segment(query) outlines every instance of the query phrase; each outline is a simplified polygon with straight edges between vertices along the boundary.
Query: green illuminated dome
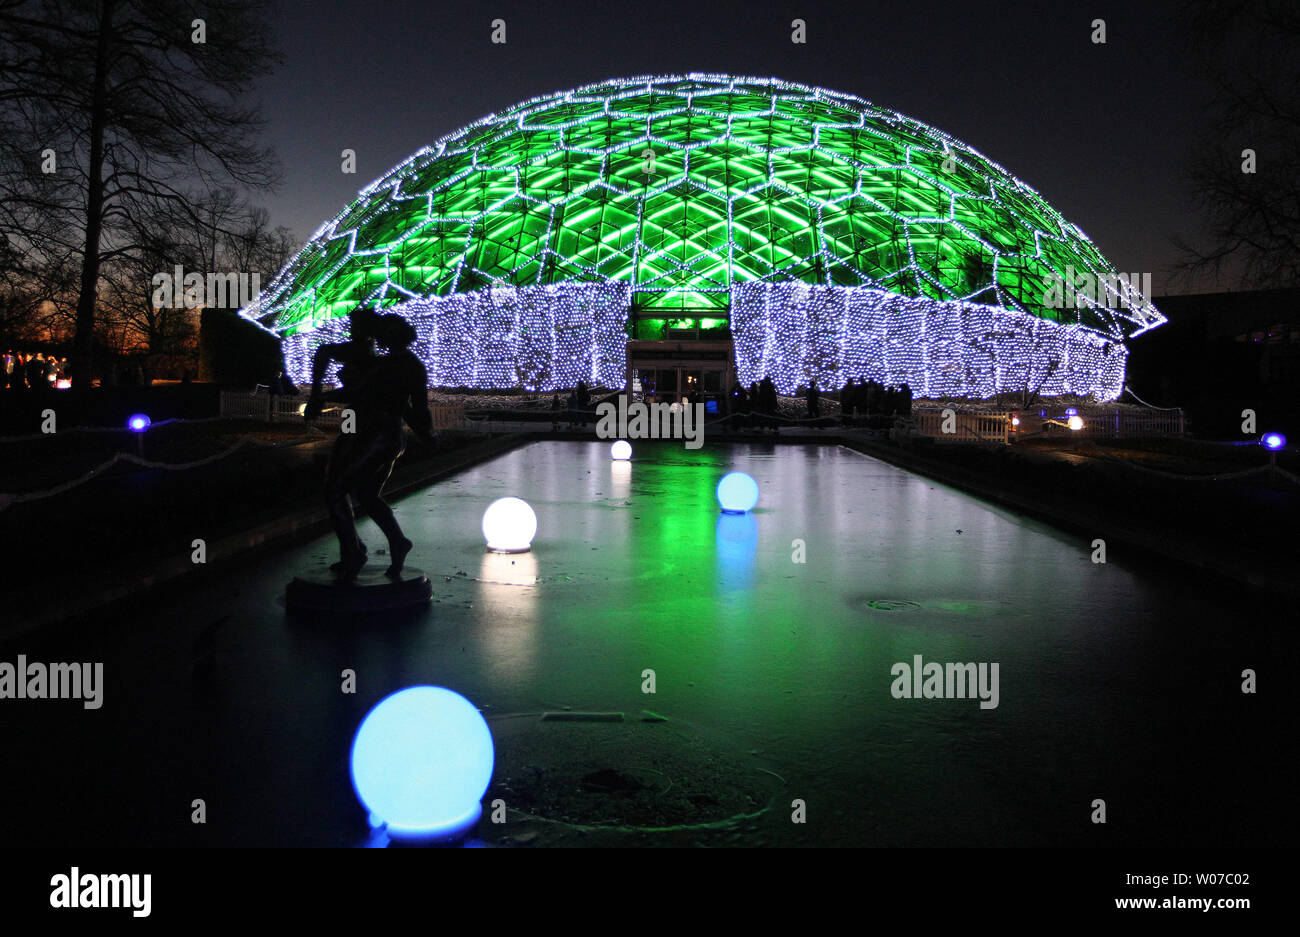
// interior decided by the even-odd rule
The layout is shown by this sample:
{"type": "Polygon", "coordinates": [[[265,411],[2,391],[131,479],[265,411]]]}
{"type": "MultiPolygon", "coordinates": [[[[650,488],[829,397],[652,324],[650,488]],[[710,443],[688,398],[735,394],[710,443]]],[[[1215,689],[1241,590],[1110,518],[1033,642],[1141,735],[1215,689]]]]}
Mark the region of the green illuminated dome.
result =
{"type": "Polygon", "coordinates": [[[629,285],[637,315],[728,316],[734,286],[759,281],[876,288],[905,296],[985,303],[1123,338],[1164,321],[1145,297],[1121,281],[1119,290],[1081,308],[1053,308],[1043,300],[1052,278],[1087,274],[1114,283],[1115,271],[1085,234],[1005,169],[941,131],[849,95],[771,79],[694,75],[608,81],[533,99],[494,114],[421,150],[362,191],[350,206],[321,229],[244,314],[281,335],[302,333],[344,316],[360,302],[388,305],[503,286],[523,287],[613,281],[629,285]]]}

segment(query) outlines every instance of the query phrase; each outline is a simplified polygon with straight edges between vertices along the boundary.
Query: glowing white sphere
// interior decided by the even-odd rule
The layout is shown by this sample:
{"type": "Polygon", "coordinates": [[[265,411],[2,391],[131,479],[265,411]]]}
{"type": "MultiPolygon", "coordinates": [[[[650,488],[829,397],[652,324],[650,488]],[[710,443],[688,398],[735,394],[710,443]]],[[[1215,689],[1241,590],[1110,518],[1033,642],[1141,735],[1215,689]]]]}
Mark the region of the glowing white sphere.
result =
{"type": "Polygon", "coordinates": [[[498,552],[525,552],[529,549],[537,528],[537,520],[533,509],[524,501],[516,497],[505,497],[493,502],[484,513],[482,520],[482,530],[488,549],[498,552]]]}
{"type": "Polygon", "coordinates": [[[759,489],[755,480],[744,472],[733,472],[724,476],[717,485],[716,496],[724,512],[733,513],[744,513],[749,511],[756,505],[759,495],[759,489]]]}
{"type": "Polygon", "coordinates": [[[1067,422],[1068,427],[1070,430],[1077,431],[1082,429],[1084,425],[1082,418],[1076,415],[1074,416],[1070,416],[1067,422]]]}
{"type": "Polygon", "coordinates": [[[494,764],[494,745],[488,726],[479,712],[467,699],[451,690],[433,686],[417,686],[401,690],[380,701],[363,720],[356,733],[350,759],[353,786],[359,800],[370,813],[372,825],[386,824],[391,836],[417,838],[451,836],[472,826],[481,817],[481,802],[490,781],[494,764]]]}
{"type": "Polygon", "coordinates": [[[630,460],[632,453],[632,448],[629,442],[622,440],[617,440],[611,447],[611,455],[612,459],[617,461],[630,460]]]}

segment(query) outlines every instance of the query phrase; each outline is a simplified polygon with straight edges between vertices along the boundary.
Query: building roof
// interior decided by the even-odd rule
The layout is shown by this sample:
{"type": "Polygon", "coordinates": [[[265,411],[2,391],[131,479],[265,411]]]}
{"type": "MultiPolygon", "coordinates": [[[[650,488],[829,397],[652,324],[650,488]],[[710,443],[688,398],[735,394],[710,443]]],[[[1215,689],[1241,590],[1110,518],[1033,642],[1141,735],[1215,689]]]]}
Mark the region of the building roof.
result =
{"type": "Polygon", "coordinates": [[[322,227],[243,315],[280,334],[311,330],[367,302],[385,305],[488,288],[613,280],[632,284],[633,307],[648,314],[726,315],[734,285],[759,281],[871,287],[906,295],[987,303],[1124,337],[1165,321],[1149,300],[1124,281],[1087,236],[1006,169],[942,131],[850,95],[778,80],[714,75],[680,75],[612,80],[538,97],[491,114],[417,152],[361,191],[356,200],[322,227]],[[1112,288],[1075,308],[1052,308],[1044,297],[1051,280],[1084,274],[1112,288]]]}

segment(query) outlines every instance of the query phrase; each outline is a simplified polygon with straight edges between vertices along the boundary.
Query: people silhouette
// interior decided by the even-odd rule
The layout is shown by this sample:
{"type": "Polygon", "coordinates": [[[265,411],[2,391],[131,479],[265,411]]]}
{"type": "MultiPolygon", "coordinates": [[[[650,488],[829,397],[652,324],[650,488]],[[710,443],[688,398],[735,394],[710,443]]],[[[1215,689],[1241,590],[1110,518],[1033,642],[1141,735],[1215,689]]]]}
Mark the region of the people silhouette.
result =
{"type": "Polygon", "coordinates": [[[820,415],[820,391],[816,379],[813,379],[809,385],[806,392],[806,397],[808,412],[810,418],[818,418],[820,415]]]}
{"type": "Polygon", "coordinates": [[[759,385],[761,399],[759,408],[764,415],[764,425],[771,429],[773,433],[779,432],[777,418],[779,407],[777,392],[774,383],[769,375],[763,378],[759,385]]]}
{"type": "Polygon", "coordinates": [[[39,390],[46,383],[44,379],[45,371],[45,363],[43,354],[39,352],[29,358],[26,365],[26,382],[28,387],[33,390],[39,390]]]}
{"type": "Polygon", "coordinates": [[[748,419],[748,412],[750,408],[749,396],[743,384],[738,382],[732,389],[732,395],[731,416],[733,429],[743,429],[748,419]]]}

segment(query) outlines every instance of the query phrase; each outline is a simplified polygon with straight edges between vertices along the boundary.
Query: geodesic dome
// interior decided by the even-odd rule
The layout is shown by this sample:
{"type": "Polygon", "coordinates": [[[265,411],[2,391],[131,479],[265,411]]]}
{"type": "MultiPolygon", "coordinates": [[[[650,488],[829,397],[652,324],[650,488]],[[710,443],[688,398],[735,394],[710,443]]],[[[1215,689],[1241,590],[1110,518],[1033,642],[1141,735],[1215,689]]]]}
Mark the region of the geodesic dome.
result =
{"type": "Polygon", "coordinates": [[[982,394],[1033,377],[1033,360],[1065,389],[1113,397],[1116,368],[1122,383],[1125,339],[1164,321],[1145,296],[1111,266],[1083,232],[1002,167],[939,130],[849,95],[771,79],[692,75],[612,80],[525,101],[442,139],[389,171],[321,229],[244,314],[284,338],[293,371],[309,348],[338,332],[340,319],[361,302],[395,307],[417,325],[435,384],[566,386],[573,374],[614,384],[628,337],[651,337],[678,319],[735,338],[739,370],[772,373],[785,386],[820,375],[824,386],[850,376],[905,377],[982,394]],[[1050,302],[1050,284],[1086,277],[1099,286],[1066,307],[1050,302]],[[874,354],[827,357],[828,349],[847,345],[874,354]],[[994,347],[1008,329],[1019,337],[1014,347],[994,347]],[[1018,350],[1028,371],[1006,356],[1018,350]]]}

